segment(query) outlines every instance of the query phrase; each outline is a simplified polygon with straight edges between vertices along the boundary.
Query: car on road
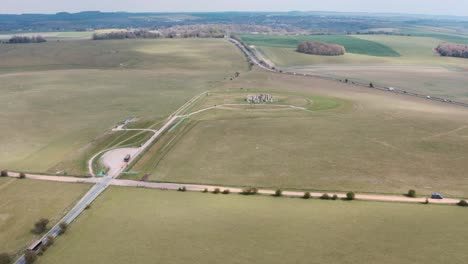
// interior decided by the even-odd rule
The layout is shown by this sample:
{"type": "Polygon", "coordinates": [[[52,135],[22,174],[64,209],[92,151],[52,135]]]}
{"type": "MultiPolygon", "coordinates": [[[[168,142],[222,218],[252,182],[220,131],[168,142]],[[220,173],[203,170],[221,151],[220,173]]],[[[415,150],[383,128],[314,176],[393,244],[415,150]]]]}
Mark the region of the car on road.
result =
{"type": "Polygon", "coordinates": [[[443,195],[442,195],[438,193],[432,193],[431,195],[431,199],[444,199],[443,195]]]}
{"type": "Polygon", "coordinates": [[[131,157],[131,155],[129,154],[127,154],[124,159],[124,162],[129,162],[131,157]]]}

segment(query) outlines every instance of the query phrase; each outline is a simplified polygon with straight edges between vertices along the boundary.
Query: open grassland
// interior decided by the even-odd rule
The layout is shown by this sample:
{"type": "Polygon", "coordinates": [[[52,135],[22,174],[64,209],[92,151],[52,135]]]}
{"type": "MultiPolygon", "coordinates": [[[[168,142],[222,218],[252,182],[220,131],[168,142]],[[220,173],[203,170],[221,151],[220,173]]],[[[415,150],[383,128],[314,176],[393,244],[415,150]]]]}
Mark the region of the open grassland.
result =
{"type": "Polygon", "coordinates": [[[342,56],[327,56],[307,55],[296,52],[294,48],[262,46],[256,47],[268,60],[285,69],[305,73],[317,74],[330,77],[345,78],[366,83],[367,82],[389,87],[397,87],[408,91],[468,102],[468,91],[465,85],[468,81],[468,59],[459,58],[441,57],[434,53],[433,49],[445,40],[429,37],[388,36],[376,35],[357,35],[353,37],[378,43],[390,47],[402,56],[396,57],[371,56],[359,54],[346,54],[342,56]]]}
{"type": "Polygon", "coordinates": [[[87,31],[83,32],[40,32],[30,33],[18,32],[15,34],[10,33],[6,34],[0,34],[0,40],[7,40],[14,36],[38,36],[38,35],[43,37],[48,40],[46,41],[69,40],[89,39],[93,36],[91,35],[95,32],[89,31],[87,31]]]}
{"type": "Polygon", "coordinates": [[[34,240],[39,238],[30,232],[33,227],[35,222],[42,218],[47,218],[51,221],[49,227],[55,224],[73,204],[77,200],[88,190],[89,186],[84,184],[75,184],[16,179],[10,178],[0,178],[0,252],[7,252],[11,254],[15,254],[34,240]]]}
{"type": "Polygon", "coordinates": [[[70,169],[70,173],[85,173],[82,169],[88,155],[80,155],[84,152],[90,153],[99,150],[92,145],[99,144],[99,138],[117,123],[129,117],[139,116],[144,120],[161,120],[174,111],[194,95],[214,87],[237,71],[242,71],[248,69],[244,58],[239,50],[225,40],[203,39],[158,40],[88,41],[53,42],[28,45],[0,45],[0,104],[3,109],[0,114],[0,124],[3,128],[0,134],[0,142],[3,150],[0,154],[0,167],[15,170],[53,172],[70,169]],[[70,160],[76,160],[77,166],[60,166],[70,160]]]}
{"type": "Polygon", "coordinates": [[[285,104],[308,106],[307,111],[294,109],[277,109],[270,105],[251,107],[222,106],[193,116],[186,120],[157,144],[134,167],[141,175],[131,176],[136,179],[146,173],[151,174],[150,180],[176,182],[300,189],[330,190],[389,193],[403,193],[412,188],[423,194],[439,191],[451,196],[468,197],[466,177],[465,172],[467,168],[465,150],[468,145],[467,109],[437,104],[420,99],[395,95],[333,82],[290,76],[253,72],[244,75],[224,87],[232,92],[212,93],[201,101],[193,111],[211,106],[242,101],[242,94],[281,91],[276,94],[285,104]],[[323,109],[313,109],[309,104],[313,106],[314,96],[336,102],[335,107],[323,109]],[[281,98],[286,88],[293,95],[281,98]],[[256,88],[247,92],[248,87],[256,88]]]}
{"type": "Polygon", "coordinates": [[[394,57],[399,55],[396,51],[380,43],[343,35],[327,35],[295,36],[269,35],[251,34],[244,34],[240,36],[244,42],[249,45],[268,47],[278,47],[296,49],[298,45],[301,41],[316,41],[336,44],[344,46],[347,52],[351,53],[378,56],[385,56],[394,57]]]}
{"type": "Polygon", "coordinates": [[[395,204],[366,202],[325,201],[251,196],[192,193],[188,193],[112,187],[101,197],[69,229],[39,260],[39,264],[66,263],[196,263],[293,263],[435,263],[446,262],[464,264],[468,258],[466,247],[468,228],[465,223],[468,211],[454,206],[395,204]]]}

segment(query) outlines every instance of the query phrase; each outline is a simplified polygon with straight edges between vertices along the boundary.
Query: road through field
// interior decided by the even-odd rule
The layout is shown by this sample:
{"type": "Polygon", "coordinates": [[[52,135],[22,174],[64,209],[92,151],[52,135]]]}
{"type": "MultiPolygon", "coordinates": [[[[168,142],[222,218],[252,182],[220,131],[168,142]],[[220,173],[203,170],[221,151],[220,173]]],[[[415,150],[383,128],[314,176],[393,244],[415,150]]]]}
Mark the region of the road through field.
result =
{"type": "MultiPolygon", "coordinates": [[[[255,55],[245,44],[237,40],[230,37],[226,37],[226,39],[237,46],[245,55],[249,61],[265,71],[272,72],[279,74],[285,74],[290,75],[316,78],[333,81],[342,82],[344,81],[340,78],[328,77],[323,75],[317,74],[303,74],[295,72],[278,70],[276,67],[269,66],[255,55]]],[[[461,102],[452,100],[453,99],[442,98],[411,92],[400,88],[388,87],[379,86],[374,84],[364,83],[354,81],[348,83],[350,84],[368,88],[375,89],[387,92],[397,93],[403,95],[422,98],[423,99],[449,104],[461,106],[468,107],[468,103],[461,102]]]]}
{"type": "MultiPolygon", "coordinates": [[[[178,190],[181,188],[185,187],[187,191],[193,191],[200,192],[205,190],[212,192],[216,189],[220,189],[220,191],[227,190],[231,193],[242,193],[242,188],[238,187],[203,185],[178,183],[158,182],[147,182],[130,180],[126,180],[111,178],[107,185],[116,186],[129,187],[146,188],[166,190],[178,190]]],[[[355,193],[355,198],[358,200],[394,202],[423,203],[428,198],[429,203],[453,205],[458,203],[461,199],[452,198],[436,199],[430,199],[429,197],[422,197],[413,198],[405,196],[376,194],[355,193]]],[[[27,174],[26,177],[29,179],[52,181],[75,183],[95,183],[101,181],[96,178],[61,177],[40,175],[31,175],[27,174]]],[[[311,197],[320,198],[325,193],[331,196],[335,194],[340,198],[346,198],[346,193],[334,192],[310,192],[311,197]]],[[[292,197],[301,197],[304,195],[304,191],[290,191],[284,190],[281,195],[292,197]]],[[[259,189],[257,193],[265,195],[274,195],[276,190],[268,189],[259,189]]],[[[11,177],[17,177],[17,173],[11,173],[11,177]]]]}
{"type": "MultiPolygon", "coordinates": [[[[95,184],[82,198],[62,219],[37,242],[35,244],[35,250],[38,250],[39,246],[47,241],[48,236],[57,237],[61,229],[59,225],[62,223],[70,224],[74,220],[84,211],[86,207],[96,199],[110,184],[112,180],[120,175],[127,166],[125,165],[121,166],[120,164],[110,169],[111,173],[99,179],[95,178],[79,178],[65,179],[69,177],[62,177],[38,175],[27,175],[27,178],[42,180],[54,180],[68,182],[94,183],[95,184]]],[[[138,158],[138,156],[160,136],[173,122],[180,117],[176,115],[172,115],[160,129],[154,132],[154,135],[145,143],[135,150],[129,161],[129,163],[138,158]]],[[[16,262],[18,264],[25,264],[26,262],[23,254],[16,262]]],[[[103,151],[95,155],[90,161],[90,171],[92,174],[92,162],[94,158],[106,151],[103,151]]],[[[122,127],[118,127],[114,130],[126,130],[122,127]]],[[[114,162],[110,162],[108,165],[115,166],[114,162]]],[[[11,175],[18,177],[18,174],[11,175]]]]}

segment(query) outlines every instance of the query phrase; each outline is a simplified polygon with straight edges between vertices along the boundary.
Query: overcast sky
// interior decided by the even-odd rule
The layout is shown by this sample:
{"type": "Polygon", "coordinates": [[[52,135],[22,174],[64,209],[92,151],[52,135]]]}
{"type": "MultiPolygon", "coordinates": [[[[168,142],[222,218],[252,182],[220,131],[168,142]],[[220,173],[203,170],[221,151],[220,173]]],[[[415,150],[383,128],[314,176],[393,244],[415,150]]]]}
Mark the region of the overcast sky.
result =
{"type": "Polygon", "coordinates": [[[17,14],[22,13],[54,13],[63,11],[70,12],[74,12],[94,10],[105,11],[150,12],[215,11],[291,11],[295,10],[308,11],[333,11],[356,12],[382,12],[399,13],[455,15],[468,16],[468,0],[347,0],[0,0],[0,13],[4,14],[9,13],[17,14]]]}

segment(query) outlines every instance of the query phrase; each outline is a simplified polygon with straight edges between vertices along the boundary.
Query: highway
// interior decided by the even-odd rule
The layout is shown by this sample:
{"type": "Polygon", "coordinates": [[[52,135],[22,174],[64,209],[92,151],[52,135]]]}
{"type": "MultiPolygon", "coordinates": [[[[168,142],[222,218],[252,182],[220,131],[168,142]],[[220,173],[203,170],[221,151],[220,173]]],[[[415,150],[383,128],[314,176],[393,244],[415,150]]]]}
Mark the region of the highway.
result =
{"type": "MultiPolygon", "coordinates": [[[[344,80],[342,79],[330,77],[314,74],[304,74],[295,72],[279,70],[275,68],[271,68],[265,64],[260,61],[249,49],[245,44],[235,39],[226,36],[226,39],[238,47],[245,55],[249,61],[265,71],[272,72],[279,74],[283,74],[297,76],[309,77],[340,82],[344,83],[344,80]]],[[[362,83],[354,81],[349,81],[348,84],[359,86],[367,88],[379,90],[409,96],[417,97],[422,98],[428,100],[466,107],[468,107],[468,103],[456,101],[449,99],[436,97],[412,92],[399,88],[393,88],[376,85],[374,85],[371,88],[369,83],[362,83]]]]}

